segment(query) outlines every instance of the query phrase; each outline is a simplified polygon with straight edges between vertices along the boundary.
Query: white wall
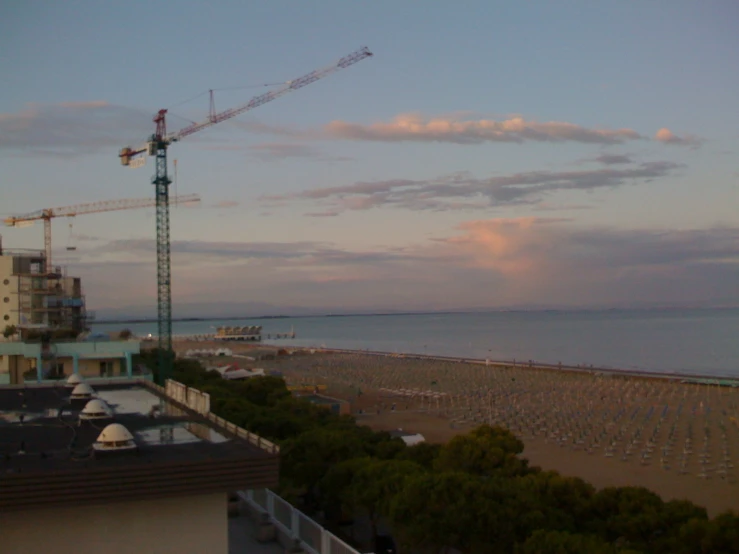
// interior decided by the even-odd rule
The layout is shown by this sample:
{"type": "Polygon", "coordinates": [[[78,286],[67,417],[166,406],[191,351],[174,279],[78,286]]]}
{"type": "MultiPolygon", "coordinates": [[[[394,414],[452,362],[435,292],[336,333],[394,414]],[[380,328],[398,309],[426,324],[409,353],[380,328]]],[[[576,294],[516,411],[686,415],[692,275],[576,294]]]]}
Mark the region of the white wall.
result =
{"type": "Polygon", "coordinates": [[[0,518],[0,553],[9,554],[228,554],[227,494],[215,494],[165,499],[105,504],[80,507],[60,507],[5,513],[0,518]]]}
{"type": "Polygon", "coordinates": [[[7,325],[18,325],[18,278],[12,275],[12,256],[0,256],[0,340],[5,340],[2,336],[2,332],[7,325]],[[7,279],[8,284],[4,284],[7,279]],[[5,302],[6,297],[9,301],[5,302]]]}

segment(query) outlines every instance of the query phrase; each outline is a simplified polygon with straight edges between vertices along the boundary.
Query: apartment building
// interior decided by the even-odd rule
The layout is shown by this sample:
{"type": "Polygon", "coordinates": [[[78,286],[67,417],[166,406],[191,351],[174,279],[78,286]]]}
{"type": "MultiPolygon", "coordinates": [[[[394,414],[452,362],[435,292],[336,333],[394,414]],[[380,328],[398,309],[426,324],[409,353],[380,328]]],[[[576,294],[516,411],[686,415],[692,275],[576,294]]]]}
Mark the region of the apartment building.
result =
{"type": "Polygon", "coordinates": [[[3,250],[0,245],[0,333],[4,332],[8,327],[15,328],[20,336],[25,337],[40,329],[52,329],[56,331],[67,331],[70,336],[78,334],[86,329],[87,316],[80,278],[66,275],[66,269],[59,266],[48,268],[43,251],[25,250],[3,250]]]}

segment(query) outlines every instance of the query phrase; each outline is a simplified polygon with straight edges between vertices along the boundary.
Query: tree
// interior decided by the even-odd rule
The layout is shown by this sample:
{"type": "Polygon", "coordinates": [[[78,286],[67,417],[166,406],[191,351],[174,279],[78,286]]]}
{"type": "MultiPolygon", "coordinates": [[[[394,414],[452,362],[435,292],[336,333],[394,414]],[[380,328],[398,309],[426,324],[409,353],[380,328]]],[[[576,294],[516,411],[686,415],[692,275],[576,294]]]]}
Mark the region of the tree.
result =
{"type": "Polygon", "coordinates": [[[430,473],[425,472],[408,478],[403,488],[390,504],[390,518],[394,531],[401,544],[408,549],[420,548],[434,551],[454,549],[464,553],[512,552],[516,543],[525,537],[527,526],[526,514],[531,512],[533,507],[526,497],[521,495],[512,479],[482,477],[462,472],[450,472],[430,473]]]}
{"type": "Polygon", "coordinates": [[[523,451],[523,443],[508,430],[497,426],[482,425],[465,435],[456,436],[445,445],[441,449],[435,463],[435,468],[440,471],[461,471],[479,475],[489,475],[496,471],[501,471],[510,476],[526,474],[527,470],[527,461],[516,456],[523,451]]]}
{"type": "Polygon", "coordinates": [[[590,513],[592,497],[596,493],[593,486],[578,478],[561,476],[557,471],[542,471],[531,473],[519,479],[519,483],[522,489],[536,496],[539,508],[546,516],[542,527],[546,529],[575,532],[579,529],[583,520],[587,519],[590,513]]]}
{"type": "Polygon", "coordinates": [[[407,448],[405,442],[399,437],[395,437],[385,431],[372,431],[369,427],[361,426],[361,429],[368,431],[369,451],[371,455],[381,460],[396,460],[407,448]]]}
{"type": "Polygon", "coordinates": [[[425,471],[421,466],[413,462],[401,460],[378,460],[370,458],[363,458],[362,463],[355,466],[355,472],[348,491],[347,504],[363,509],[369,518],[374,538],[378,536],[378,524],[381,517],[386,517],[390,515],[390,507],[395,497],[402,491],[407,479],[425,471]]]}
{"type": "Polygon", "coordinates": [[[235,384],[234,388],[240,396],[257,405],[264,406],[272,406],[282,399],[289,398],[291,395],[284,380],[278,377],[270,376],[259,376],[250,378],[235,384]]]}
{"type": "Polygon", "coordinates": [[[435,461],[437,458],[442,447],[438,444],[434,444],[426,442],[422,442],[408,447],[398,454],[398,459],[406,460],[414,462],[429,470],[433,469],[435,461]]]}
{"type": "Polygon", "coordinates": [[[739,514],[730,510],[718,515],[712,520],[697,518],[692,519],[683,525],[679,531],[679,548],[675,550],[676,554],[690,553],[711,554],[739,554],[739,514]]]}
{"type": "Polygon", "coordinates": [[[6,326],[3,332],[3,337],[7,339],[8,339],[16,334],[17,334],[18,330],[16,326],[14,325],[6,325],[6,326]]]}
{"type": "Polygon", "coordinates": [[[537,530],[515,551],[519,554],[614,554],[625,553],[596,536],[575,534],[564,531],[543,530],[537,530]]]}
{"type": "Polygon", "coordinates": [[[327,519],[334,523],[339,523],[345,519],[351,519],[351,517],[345,518],[343,514],[351,514],[355,508],[354,498],[351,493],[352,483],[359,469],[367,463],[368,458],[360,457],[343,461],[331,467],[321,479],[318,484],[321,498],[320,502],[327,519]]]}
{"type": "Polygon", "coordinates": [[[475,499],[481,481],[475,476],[459,472],[444,472],[442,473],[423,473],[408,479],[403,488],[396,496],[390,505],[389,516],[396,537],[404,549],[411,550],[421,549],[437,552],[442,549],[455,548],[463,552],[469,552],[468,539],[470,535],[479,524],[476,514],[479,508],[470,509],[470,502],[475,499]]]}
{"type": "Polygon", "coordinates": [[[307,492],[315,487],[332,466],[344,461],[365,455],[365,446],[355,433],[349,430],[330,430],[315,428],[307,431],[295,438],[285,441],[281,448],[281,477],[294,486],[303,487],[307,492]]]}
{"type": "Polygon", "coordinates": [[[610,542],[618,541],[631,545],[635,548],[652,550],[650,546],[653,542],[663,536],[666,530],[664,516],[664,502],[657,494],[643,487],[610,487],[599,490],[593,497],[591,504],[591,519],[588,528],[610,542]]]}

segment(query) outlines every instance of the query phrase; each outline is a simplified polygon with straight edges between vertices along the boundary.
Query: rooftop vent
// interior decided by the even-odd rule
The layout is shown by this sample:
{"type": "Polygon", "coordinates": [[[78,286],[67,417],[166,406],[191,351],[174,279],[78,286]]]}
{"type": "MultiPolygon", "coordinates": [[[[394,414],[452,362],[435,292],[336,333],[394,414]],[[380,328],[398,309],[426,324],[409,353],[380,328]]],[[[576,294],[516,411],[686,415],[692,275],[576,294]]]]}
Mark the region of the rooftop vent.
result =
{"type": "Polygon", "coordinates": [[[133,435],[122,425],[117,423],[112,423],[104,428],[97,440],[93,445],[95,452],[107,452],[120,451],[135,450],[137,447],[134,441],[133,435]]]}
{"type": "Polygon", "coordinates": [[[73,374],[68,377],[66,381],[65,386],[72,388],[73,388],[77,385],[83,382],[83,378],[77,374],[73,374]]]}
{"type": "Polygon", "coordinates": [[[81,420],[104,419],[112,418],[112,411],[108,405],[102,399],[93,399],[88,402],[82,410],[79,416],[81,420]]]}
{"type": "Polygon", "coordinates": [[[71,400],[91,399],[94,393],[94,391],[90,385],[83,383],[78,383],[74,388],[71,393],[71,400]]]}

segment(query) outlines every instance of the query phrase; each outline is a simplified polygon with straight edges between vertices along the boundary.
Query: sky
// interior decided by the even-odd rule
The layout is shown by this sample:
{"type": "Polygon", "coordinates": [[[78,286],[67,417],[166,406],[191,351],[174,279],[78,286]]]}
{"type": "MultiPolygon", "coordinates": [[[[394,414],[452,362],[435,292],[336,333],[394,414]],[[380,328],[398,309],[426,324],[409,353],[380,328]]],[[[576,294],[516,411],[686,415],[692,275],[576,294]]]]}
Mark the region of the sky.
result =
{"type": "MultiPolygon", "coordinates": [[[[177,159],[177,175],[171,194],[200,194],[199,205],[172,207],[172,291],[175,316],[355,311],[438,310],[526,307],[619,307],[648,305],[739,306],[739,218],[738,214],[739,90],[739,5],[734,1],[485,1],[265,2],[162,0],[115,2],[34,0],[0,3],[0,216],[4,217],[55,207],[131,198],[153,198],[153,162],[136,169],[121,167],[117,154],[123,146],[139,146],[154,130],[153,113],[166,107],[169,132],[207,118],[212,89],[217,112],[236,107],[365,46],[375,55],[174,144],[169,149],[170,173],[177,159]]],[[[156,313],[155,217],[151,207],[53,220],[54,260],[82,278],[89,310],[103,315],[156,313]]],[[[42,249],[44,228],[0,227],[5,248],[42,249]]]]}

